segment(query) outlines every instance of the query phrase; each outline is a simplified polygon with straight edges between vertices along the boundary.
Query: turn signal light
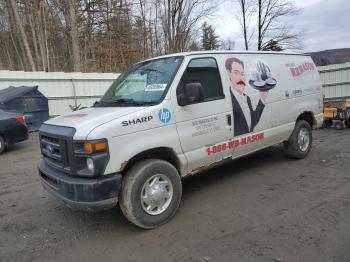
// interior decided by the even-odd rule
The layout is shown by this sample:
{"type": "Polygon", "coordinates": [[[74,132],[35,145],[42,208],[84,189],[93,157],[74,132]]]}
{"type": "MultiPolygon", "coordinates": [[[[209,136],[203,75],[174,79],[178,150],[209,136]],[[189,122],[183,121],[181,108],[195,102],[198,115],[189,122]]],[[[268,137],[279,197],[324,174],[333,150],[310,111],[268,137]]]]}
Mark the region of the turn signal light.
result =
{"type": "Polygon", "coordinates": [[[98,152],[105,151],[107,148],[107,142],[103,141],[86,141],[88,142],[84,142],[83,147],[83,151],[86,153],[90,154],[94,152],[98,152]]]}
{"type": "Polygon", "coordinates": [[[103,151],[107,149],[107,145],[106,142],[99,142],[101,143],[96,143],[95,146],[95,150],[98,151],[103,151]]]}
{"type": "Polygon", "coordinates": [[[83,147],[84,152],[89,153],[89,154],[93,152],[93,146],[91,142],[84,142],[83,147]]]}

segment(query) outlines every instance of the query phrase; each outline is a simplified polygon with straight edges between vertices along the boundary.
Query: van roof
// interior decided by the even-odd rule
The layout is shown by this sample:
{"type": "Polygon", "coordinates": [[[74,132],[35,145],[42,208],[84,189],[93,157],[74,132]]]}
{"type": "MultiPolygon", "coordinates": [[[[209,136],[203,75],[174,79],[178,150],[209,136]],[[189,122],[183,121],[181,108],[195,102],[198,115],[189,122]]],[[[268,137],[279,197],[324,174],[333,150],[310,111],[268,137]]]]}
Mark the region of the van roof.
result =
{"type": "Polygon", "coordinates": [[[184,52],[169,54],[155,57],[145,60],[145,61],[162,58],[177,56],[190,56],[194,55],[211,54],[267,54],[286,55],[307,56],[310,56],[307,54],[303,54],[290,52],[286,52],[266,51],[252,51],[238,50],[232,51],[234,50],[212,50],[210,51],[198,51],[184,52]]]}

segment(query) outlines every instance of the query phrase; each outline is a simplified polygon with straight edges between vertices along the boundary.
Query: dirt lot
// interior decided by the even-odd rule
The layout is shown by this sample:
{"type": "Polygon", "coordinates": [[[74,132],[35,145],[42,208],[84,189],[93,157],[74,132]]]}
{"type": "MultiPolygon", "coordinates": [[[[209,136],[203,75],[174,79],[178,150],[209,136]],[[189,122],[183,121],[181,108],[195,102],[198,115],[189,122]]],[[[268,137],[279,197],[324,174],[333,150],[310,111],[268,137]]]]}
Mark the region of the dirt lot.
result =
{"type": "Polygon", "coordinates": [[[0,261],[259,261],[350,261],[350,129],[339,131],[329,129],[315,131],[313,149],[306,159],[298,161],[289,159],[279,147],[271,148],[189,178],[183,181],[184,195],[179,211],[172,221],[158,229],[147,231],[140,230],[126,221],[118,207],[103,213],[88,213],[71,211],[43,190],[36,171],[36,165],[40,158],[37,134],[32,134],[30,140],[12,147],[8,152],[0,156],[0,261]]]}

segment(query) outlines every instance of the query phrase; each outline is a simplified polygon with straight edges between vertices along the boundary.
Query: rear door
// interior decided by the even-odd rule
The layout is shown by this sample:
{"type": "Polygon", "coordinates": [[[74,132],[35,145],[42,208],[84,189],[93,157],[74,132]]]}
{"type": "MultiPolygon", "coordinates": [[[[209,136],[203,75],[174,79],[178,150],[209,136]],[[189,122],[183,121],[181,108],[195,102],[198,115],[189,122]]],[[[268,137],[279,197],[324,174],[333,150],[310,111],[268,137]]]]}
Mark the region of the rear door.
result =
{"type": "Polygon", "coordinates": [[[229,94],[222,86],[222,79],[220,73],[222,70],[215,56],[195,56],[186,58],[185,65],[182,69],[181,76],[176,87],[172,89],[172,99],[177,128],[181,144],[182,149],[188,161],[188,171],[193,171],[197,168],[210,165],[210,164],[232,155],[232,150],[228,145],[228,140],[232,138],[233,134],[232,123],[232,107],[229,94]],[[184,106],[179,106],[176,95],[185,83],[198,82],[202,85],[204,92],[204,101],[184,106]]]}

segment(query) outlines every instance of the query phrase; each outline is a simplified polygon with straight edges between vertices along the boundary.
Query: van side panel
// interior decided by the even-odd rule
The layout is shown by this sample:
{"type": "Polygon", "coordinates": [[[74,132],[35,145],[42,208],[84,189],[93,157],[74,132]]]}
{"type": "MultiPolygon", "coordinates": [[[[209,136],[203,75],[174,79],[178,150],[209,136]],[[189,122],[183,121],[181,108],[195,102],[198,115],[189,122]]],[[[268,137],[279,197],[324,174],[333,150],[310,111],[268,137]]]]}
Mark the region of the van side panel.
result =
{"type": "MultiPolygon", "coordinates": [[[[258,122],[251,131],[244,134],[235,135],[235,139],[240,139],[252,133],[265,132],[265,140],[255,144],[251,144],[238,147],[234,150],[234,157],[246,154],[255,150],[261,148],[287,140],[293,131],[296,119],[304,112],[312,112],[314,116],[318,118],[319,123],[322,118],[322,89],[317,69],[310,57],[306,56],[274,54],[224,54],[222,57],[222,63],[226,65],[227,70],[226,85],[233,89],[238,86],[232,79],[228,66],[233,61],[235,68],[239,70],[239,64],[243,67],[244,73],[243,79],[245,83],[244,90],[245,97],[248,97],[251,102],[251,106],[241,98],[234,99],[242,102],[240,106],[245,116],[255,113],[258,109],[262,111],[258,122]],[[270,85],[259,84],[257,75],[261,75],[264,70],[268,78],[270,78],[270,85]],[[263,92],[265,96],[264,100],[263,92]]],[[[234,97],[238,96],[234,89],[233,92],[234,97]]],[[[249,126],[249,116],[247,120],[249,126]]]]}
{"type": "Polygon", "coordinates": [[[186,173],[187,161],[181,149],[179,144],[178,137],[175,125],[171,124],[166,126],[153,129],[144,130],[139,132],[110,138],[108,141],[110,149],[110,154],[111,158],[104,173],[107,174],[117,172],[123,169],[131,158],[140,153],[146,151],[150,149],[161,147],[165,147],[173,150],[177,156],[180,163],[181,174],[186,173]],[[127,140],[127,147],[125,145],[127,140]],[[123,146],[121,149],[121,144],[123,146]]]}
{"type": "Polygon", "coordinates": [[[100,137],[104,137],[108,138],[108,142],[110,158],[104,173],[105,175],[118,172],[124,167],[131,158],[140,153],[154,148],[163,147],[169,148],[177,155],[181,165],[181,172],[186,172],[187,161],[183,154],[180,144],[178,134],[175,123],[175,119],[170,100],[166,99],[161,104],[151,107],[149,107],[144,110],[136,112],[127,116],[122,119],[117,119],[99,126],[89,133],[88,139],[92,140],[100,137]]]}

